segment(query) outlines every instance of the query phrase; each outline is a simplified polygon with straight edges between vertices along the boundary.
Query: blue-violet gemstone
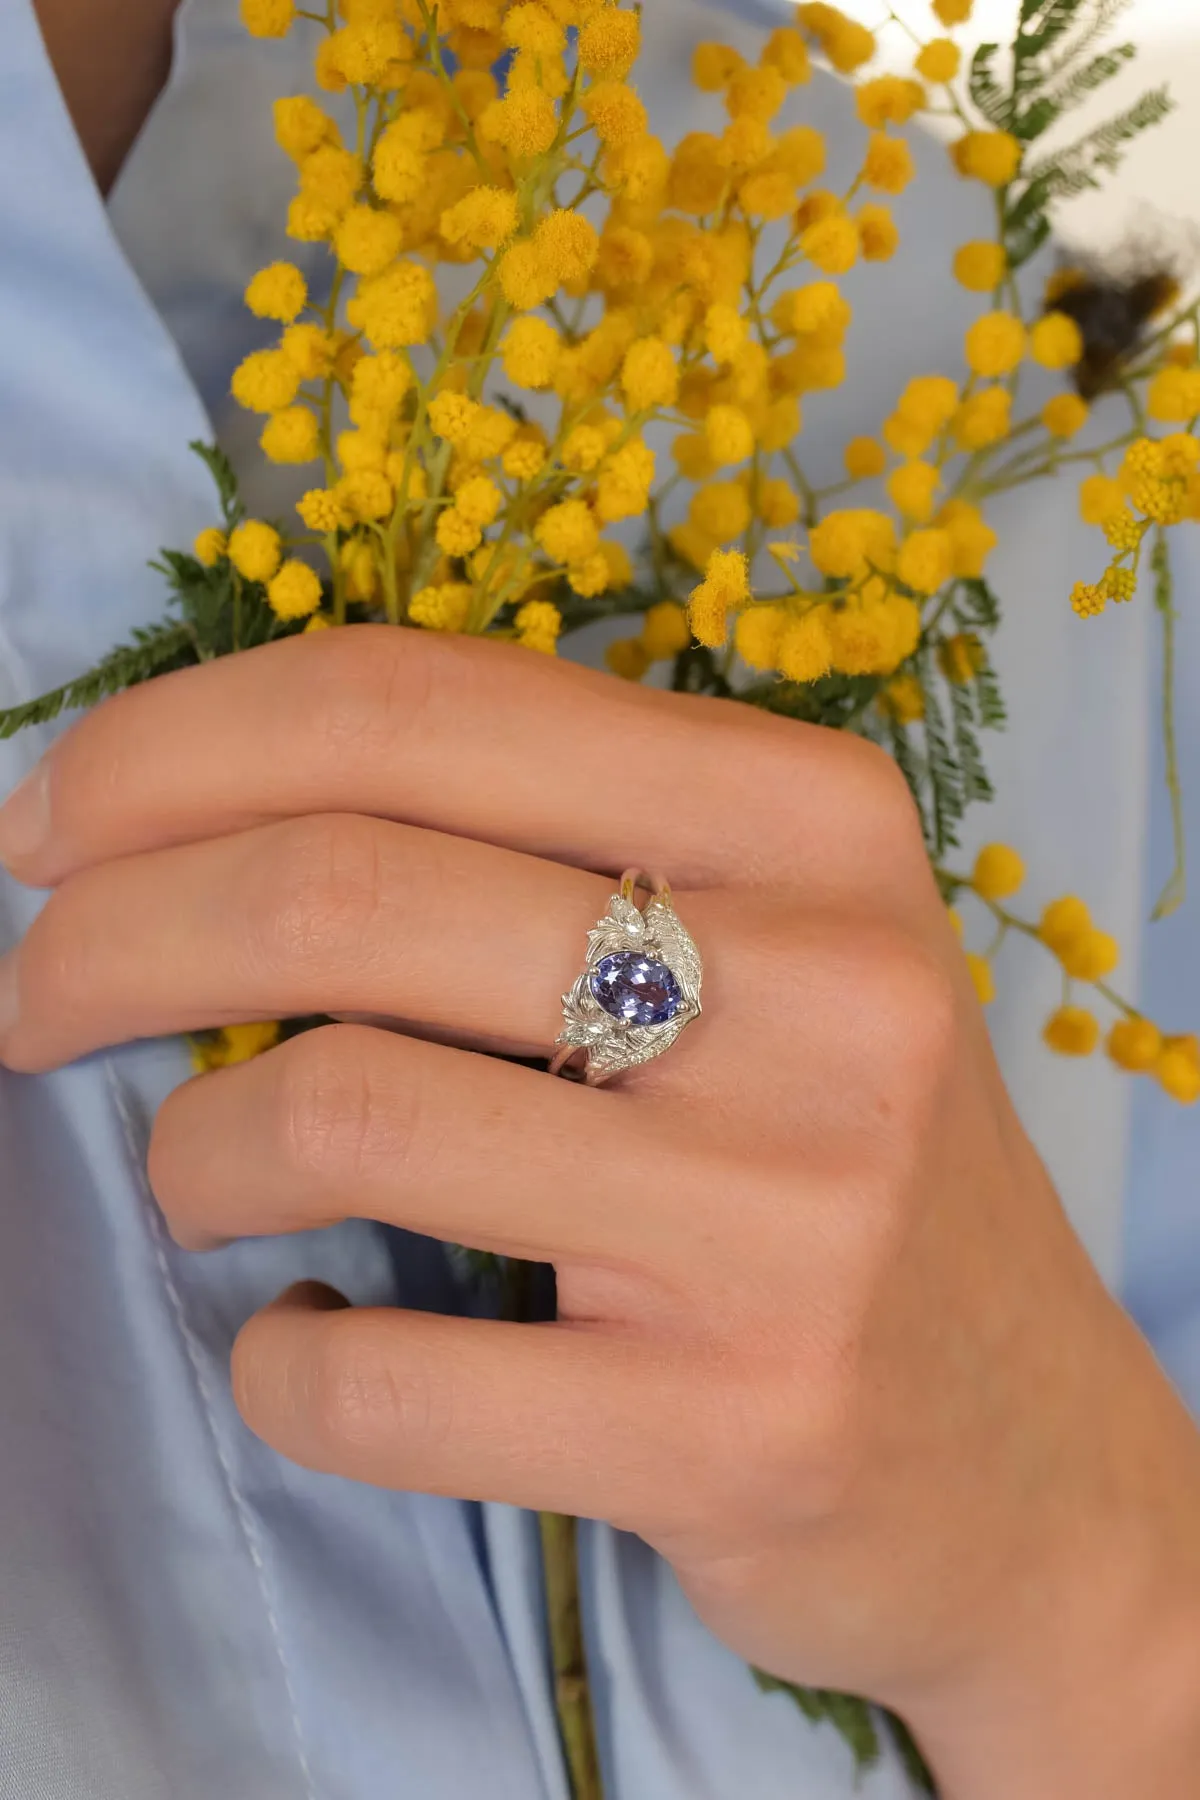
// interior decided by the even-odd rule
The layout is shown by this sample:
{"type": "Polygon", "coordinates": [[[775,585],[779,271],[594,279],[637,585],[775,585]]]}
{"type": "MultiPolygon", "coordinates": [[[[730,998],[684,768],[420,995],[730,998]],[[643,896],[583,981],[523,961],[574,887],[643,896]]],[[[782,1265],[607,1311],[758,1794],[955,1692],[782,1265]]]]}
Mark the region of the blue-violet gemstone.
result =
{"type": "Polygon", "coordinates": [[[662,1024],[672,1019],[683,1004],[683,997],[674,973],[664,964],[635,951],[620,951],[604,957],[590,974],[591,993],[606,1012],[622,1023],[639,1026],[662,1024]]]}

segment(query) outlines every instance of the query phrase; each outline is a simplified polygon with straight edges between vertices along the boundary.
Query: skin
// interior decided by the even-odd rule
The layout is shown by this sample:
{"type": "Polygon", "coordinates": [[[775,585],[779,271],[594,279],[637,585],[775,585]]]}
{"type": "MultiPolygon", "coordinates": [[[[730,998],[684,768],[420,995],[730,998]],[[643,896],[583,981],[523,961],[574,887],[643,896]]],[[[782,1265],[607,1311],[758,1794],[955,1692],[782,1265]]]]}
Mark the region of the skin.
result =
{"type": "Polygon", "coordinates": [[[366,627],[299,638],[152,683],[109,702],[73,728],[0,814],[0,856],[18,880],[53,891],[25,941],[0,963],[0,1061],[29,1073],[141,1036],[317,1011],[390,1018],[396,1026],[333,1025],[180,1088],[156,1121],[149,1174],[172,1231],[189,1248],[364,1216],[556,1266],[561,1318],[539,1327],[350,1307],[324,1289],[297,1288],[246,1325],[234,1350],[233,1385],[246,1422],[287,1457],[361,1481],[598,1516],[640,1534],[670,1560],[708,1625],[739,1653],[786,1678],[867,1693],[906,1714],[952,1800],[1173,1800],[1195,1791],[1200,1721],[1200,1439],[1136,1331],[1100,1285],[1006,1096],[904,785],[889,761],[861,742],[718,702],[644,691],[510,647],[366,627]],[[589,1090],[478,1053],[547,1054],[560,1023],[558,1003],[624,865],[664,866],[707,963],[704,1014],[665,1057],[607,1089],[589,1090]]]}
{"type": "Polygon", "coordinates": [[[169,73],[171,58],[171,29],[179,0],[34,0],[34,8],[48,53],[81,144],[101,192],[107,194],[169,73]]]}
{"type": "MultiPolygon", "coordinates": [[[[537,1328],[352,1310],[325,1288],[294,1288],[242,1331],[232,1375],[246,1421],[287,1456],[358,1479],[592,1514],[639,1532],[671,1559],[705,1619],[739,1652],[791,1679],[871,1693],[907,1713],[951,1800],[1171,1800],[1192,1791],[1200,1743],[1200,1442],[1136,1332],[1100,1287],[1004,1094],[896,772],[861,745],[709,702],[644,694],[515,651],[358,630],[337,641],[304,639],[160,682],[110,703],[74,730],[0,815],[0,857],[18,878],[55,891],[23,946],[0,962],[0,1060],[31,1072],[140,1035],[312,1011],[390,1013],[402,1028],[331,1027],[180,1089],[157,1121],[151,1177],[177,1238],[193,1247],[364,1215],[556,1265],[561,1319],[537,1328]],[[665,864],[709,963],[705,1016],[666,1058],[614,1090],[588,1092],[476,1054],[547,1052],[582,943],[624,864],[665,864]],[[616,780],[602,747],[616,743],[627,771],[616,780]]],[[[167,75],[174,0],[34,0],[49,52],[98,186],[107,192],[167,75]]]]}

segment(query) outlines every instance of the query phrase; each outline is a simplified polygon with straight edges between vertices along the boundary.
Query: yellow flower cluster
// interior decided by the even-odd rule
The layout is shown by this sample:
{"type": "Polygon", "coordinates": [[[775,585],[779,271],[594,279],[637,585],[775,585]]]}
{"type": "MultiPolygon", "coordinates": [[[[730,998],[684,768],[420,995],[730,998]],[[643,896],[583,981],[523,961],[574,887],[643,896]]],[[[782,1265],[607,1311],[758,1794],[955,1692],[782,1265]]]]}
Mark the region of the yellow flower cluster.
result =
{"type": "MultiPolygon", "coordinates": [[[[841,383],[849,312],[835,281],[859,261],[885,261],[899,239],[885,203],[912,179],[912,157],[898,129],[926,102],[921,80],[882,76],[863,83],[858,107],[867,132],[856,208],[818,186],[826,145],[812,126],[778,123],[790,93],[809,79],[812,47],[846,73],[872,61],[875,37],[831,6],[806,6],[768,37],[755,65],[721,43],[698,47],[694,77],[725,115],[670,149],[654,135],[631,77],[641,43],[637,12],[608,0],[449,0],[433,15],[416,0],[347,0],[315,50],[317,88],[352,96],[357,120],[353,146],[320,102],[302,94],[276,104],[276,137],[298,174],[287,229],[298,241],[327,243],[333,260],[330,291],[310,288],[294,264],[274,262],[250,282],[247,306],[283,327],[277,344],[248,356],[232,378],[236,400],[263,415],[262,450],[274,462],[324,465],[298,505],[301,520],[328,558],[335,618],[357,603],[432,629],[521,630],[519,609],[561,588],[587,601],[629,584],[628,557],[608,530],[647,514],[657,469],[645,428],[664,416],[683,426],[673,448],[680,470],[700,484],[687,514],[661,543],[700,571],[731,541],[797,523],[795,486],[766,466],[800,436],[802,395],[841,383]],[[809,265],[808,287],[761,297],[774,342],[746,308],[756,289],[754,247],[763,225],[788,222],[783,270],[809,265]],[[439,264],[468,265],[473,283],[465,301],[443,314],[434,272],[439,264]],[[533,425],[521,391],[547,397],[555,416],[533,425]],[[518,409],[496,404],[499,377],[518,409]],[[502,88],[492,72],[511,54],[502,88]]],[[[878,587],[833,607],[853,666],[892,666],[915,643],[908,597],[878,587]]],[[[296,564],[234,558],[239,575],[264,582],[281,618],[318,605],[296,564]]],[[[282,36],[298,17],[283,0],[244,0],[243,20],[255,36],[282,36]]],[[[652,629],[640,652],[614,652],[628,674],[663,641],[652,629]]],[[[935,79],[949,80],[945,43],[927,58],[935,79]]],[[[935,564],[916,547],[907,560],[927,583],[935,564]]]]}
{"type": "MultiPolygon", "coordinates": [[[[275,462],[323,467],[298,504],[299,519],[327,560],[335,620],[357,605],[434,630],[500,630],[532,642],[518,619],[526,602],[593,601],[629,586],[632,566],[611,528],[649,516],[657,566],[688,565],[703,577],[688,603],[695,637],[716,651],[730,640],[749,666],[809,685],[828,674],[892,678],[919,647],[923,612],[952,579],[978,579],[995,539],[975,500],[948,478],[947,463],[1002,442],[1010,426],[1010,391],[971,380],[1009,375],[1023,354],[1062,367],[1075,349],[1072,321],[1052,314],[1030,333],[1011,313],[993,312],[968,334],[966,379],[932,375],[911,382],[879,434],[846,447],[849,482],[883,476],[893,511],[803,508],[793,464],[805,397],[843,383],[851,309],[838,283],[856,264],[890,258],[899,240],[886,200],[910,184],[914,163],[902,130],[958,72],[961,54],[948,36],[922,45],[911,76],[871,73],[876,37],[832,5],[806,4],[767,37],[754,64],[722,42],[697,46],[692,74],[720,112],[669,148],[655,136],[632,79],[641,42],[637,12],[612,0],[448,0],[434,15],[417,0],[346,0],[315,47],[316,88],[352,98],[357,125],[352,144],[320,101],[301,94],[276,103],[275,136],[297,171],[288,232],[331,251],[328,287],[275,260],[250,281],[246,305],[282,327],[277,344],[249,355],[232,377],[234,397],[263,416],[262,451],[275,462]],[[813,51],[858,82],[857,111],[865,132],[860,169],[847,195],[820,186],[827,150],[818,130],[785,117],[790,95],[810,79],[813,51]],[[802,520],[813,576],[765,596],[754,590],[758,553],[802,520]],[[693,493],[673,523],[651,509],[657,470],[646,427],[663,418],[676,425],[672,460],[693,493]],[[437,265],[467,266],[467,299],[442,309],[437,265]],[[783,226],[783,248],[764,277],[755,252],[764,226],[783,226]]],[[[262,582],[280,619],[298,619],[321,609],[307,549],[292,558],[253,520],[222,549],[243,580],[262,582]]],[[[961,172],[995,185],[1014,173],[1014,141],[1000,132],[971,132],[953,148],[961,172]]],[[[673,613],[612,649],[613,664],[631,678],[679,649],[678,599],[673,613]]],[[[244,23],[257,36],[282,36],[299,17],[285,0],[244,0],[244,23]]],[[[963,278],[998,286],[1003,271],[993,244],[963,258],[963,278]]],[[[951,30],[966,14],[951,0],[937,16],[951,30]]]]}
{"type": "Polygon", "coordinates": [[[192,1064],[198,1074],[247,1062],[273,1048],[280,1040],[280,1025],[276,1022],[255,1022],[225,1027],[214,1031],[195,1035],[190,1040],[192,1064]]]}
{"type": "MultiPolygon", "coordinates": [[[[1034,316],[1023,310],[1004,222],[1010,189],[1026,180],[1023,143],[989,119],[970,124],[954,30],[970,17],[971,0],[931,0],[939,34],[915,46],[909,72],[878,73],[876,34],[831,4],[801,3],[750,58],[719,40],[698,44],[691,69],[699,103],[679,143],[661,141],[636,86],[640,9],[623,0],[342,0],[323,26],[288,0],[241,0],[245,26],[260,38],[313,27],[315,92],[278,101],[274,133],[296,176],[286,229],[295,242],[326,247],[323,274],[274,259],[247,286],[246,306],[279,332],[233,373],[235,399],[261,416],[264,455],[307,471],[292,533],[256,519],[200,534],[196,560],[257,587],[284,629],[381,616],[428,631],[491,633],[552,654],[565,625],[633,614],[638,629],[608,646],[611,671],[634,682],[687,651],[727,689],[742,678],[810,717],[839,694],[873,735],[937,734],[936,682],[946,683],[959,721],[987,698],[987,565],[998,540],[986,514],[993,496],[1066,462],[1093,461],[1080,504],[1112,551],[1101,580],[1077,585],[1071,603],[1085,617],[1132,596],[1148,535],[1200,514],[1200,364],[1168,346],[1118,470],[1070,444],[1089,426],[1094,385],[1075,272],[1061,271],[1034,316]],[[963,120],[949,156],[999,222],[952,253],[953,278],[983,302],[947,369],[915,373],[886,414],[844,446],[844,478],[816,488],[802,462],[806,413],[846,380],[854,317],[844,278],[894,255],[900,238],[890,204],[915,178],[907,129],[929,107],[963,120]],[[862,142],[849,181],[831,182],[824,138],[796,106],[817,57],[853,82],[862,142]],[[1058,388],[1024,416],[1021,386],[1031,375],[1058,388]],[[645,548],[637,573],[626,542],[634,530],[645,548]]],[[[1156,1069],[1169,1092],[1188,1098],[1179,1045],[1130,1016],[1109,1035],[1116,1063],[1156,1069]]],[[[1089,923],[1052,944],[1067,981],[1103,982],[1117,947],[1089,923]]],[[[1003,903],[1024,877],[1014,851],[990,845],[966,885],[1011,928],[1003,903]]],[[[1091,1049],[1084,1010],[1069,1000],[1045,1033],[1056,1049],[1091,1049]]],[[[981,999],[995,992],[991,956],[968,955],[981,999]]]]}
{"type": "MultiPolygon", "coordinates": [[[[1108,1031],[1104,1046],[1113,1062],[1126,1072],[1152,1074],[1171,1097],[1188,1105],[1200,1098],[1200,1047],[1193,1036],[1168,1037],[1153,1022],[1126,1008],[1108,1031]]],[[[1036,935],[1057,956],[1067,978],[1100,985],[1115,968],[1120,954],[1114,938],[1095,928],[1085,901],[1070,894],[1050,903],[1041,915],[1036,935]]],[[[1068,1000],[1049,1017],[1043,1035],[1049,1047],[1067,1056],[1089,1056],[1101,1041],[1101,1025],[1092,1010],[1068,1000]]]]}
{"type": "MultiPolygon", "coordinates": [[[[1056,1053],[1070,1057],[1089,1057],[1101,1043],[1103,1029],[1093,1009],[1074,1000],[1070,990],[1074,983],[1090,984],[1117,1015],[1103,1041],[1112,1063],[1126,1072],[1153,1075],[1167,1094],[1186,1105],[1200,1100],[1200,1042],[1194,1036],[1167,1036],[1151,1021],[1122,1003],[1105,984],[1119,964],[1120,952],[1116,939],[1096,926],[1085,902],[1076,895],[1066,895],[1047,904],[1036,923],[1017,918],[1004,903],[1020,891],[1025,881],[1025,866],[1019,854],[1007,844],[993,843],[980,850],[969,877],[951,877],[954,891],[970,891],[984,903],[998,928],[987,953],[966,951],[968,970],[981,1003],[995,999],[994,956],[1013,930],[1040,942],[1059,961],[1067,991],[1063,1001],[1048,1018],[1042,1031],[1045,1044],[1056,1053]]],[[[956,911],[951,918],[961,936],[964,922],[956,911]]]]}
{"type": "Polygon", "coordinates": [[[1085,618],[1101,615],[1109,600],[1119,603],[1131,600],[1137,590],[1143,547],[1151,528],[1174,526],[1186,521],[1200,521],[1200,441],[1187,433],[1175,433],[1157,440],[1139,435],[1127,448],[1116,477],[1098,473],[1085,478],[1080,491],[1080,509],[1085,522],[1100,526],[1114,554],[1098,583],[1077,582],[1071,592],[1071,606],[1078,616],[1085,618]]]}

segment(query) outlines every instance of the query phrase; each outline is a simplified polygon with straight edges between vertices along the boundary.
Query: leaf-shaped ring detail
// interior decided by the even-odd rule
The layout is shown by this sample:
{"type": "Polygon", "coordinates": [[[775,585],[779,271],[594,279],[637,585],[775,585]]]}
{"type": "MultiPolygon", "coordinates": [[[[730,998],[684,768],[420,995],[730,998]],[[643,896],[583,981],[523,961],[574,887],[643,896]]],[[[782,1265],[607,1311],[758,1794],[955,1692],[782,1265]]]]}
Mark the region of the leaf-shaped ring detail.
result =
{"type": "Polygon", "coordinates": [[[702,964],[698,949],[676,913],[668,883],[638,870],[626,871],[605,915],[588,934],[587,964],[563,1000],[564,1025],[549,1070],[596,1086],[660,1056],[701,1011],[702,964]],[[644,907],[637,905],[638,891],[649,892],[644,907]]]}

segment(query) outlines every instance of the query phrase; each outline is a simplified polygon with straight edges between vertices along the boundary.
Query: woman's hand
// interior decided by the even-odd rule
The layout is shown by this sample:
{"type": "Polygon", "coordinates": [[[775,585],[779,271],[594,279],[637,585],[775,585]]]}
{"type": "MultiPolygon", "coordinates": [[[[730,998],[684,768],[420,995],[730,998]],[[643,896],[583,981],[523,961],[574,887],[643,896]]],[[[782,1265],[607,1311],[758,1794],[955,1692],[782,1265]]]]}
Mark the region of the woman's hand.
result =
{"type": "Polygon", "coordinates": [[[134,1037],[317,1011],[389,1017],[400,1032],[344,1024],[298,1036],[255,1062],[190,1081],[162,1109],[151,1148],[151,1180],[179,1241],[195,1247],[364,1216],[557,1267],[560,1322],[541,1327],[340,1308],[302,1289],[247,1324],[235,1348],[234,1385],[247,1422],[287,1456],[361,1480],[599,1517],[641,1534],[670,1559],[712,1629],[747,1658],[794,1680],[871,1693],[912,1720],[949,1794],[968,1800],[1164,1800],[1194,1792],[1200,1747],[1200,1441],[1134,1330],[1100,1287],[1010,1106],[899,775],[866,744],[721,704],[647,692],[498,646],[360,628],[293,640],[133,690],[78,724],[0,817],[0,852],[18,879],[56,890],[24,942],[0,968],[0,1056],[31,1072],[134,1037]],[[663,867],[706,961],[705,1014],[666,1056],[609,1089],[589,1090],[476,1052],[548,1054],[591,927],[628,864],[663,867]]]}

